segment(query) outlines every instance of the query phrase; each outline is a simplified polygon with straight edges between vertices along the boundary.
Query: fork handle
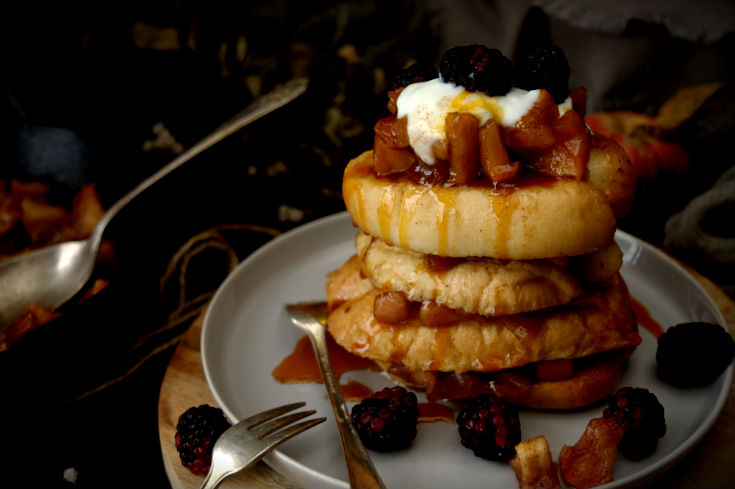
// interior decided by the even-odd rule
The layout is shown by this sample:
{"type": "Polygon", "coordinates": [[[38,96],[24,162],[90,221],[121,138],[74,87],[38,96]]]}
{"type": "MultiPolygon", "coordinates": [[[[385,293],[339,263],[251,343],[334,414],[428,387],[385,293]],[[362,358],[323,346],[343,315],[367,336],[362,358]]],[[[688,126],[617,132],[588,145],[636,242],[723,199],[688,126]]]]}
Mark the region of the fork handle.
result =
{"type": "Polygon", "coordinates": [[[314,345],[317,358],[323,381],[326,387],[337,422],[342,443],[344,450],[350,485],[351,489],[386,489],[384,484],[368,455],[352,423],[350,414],[341,394],[338,382],[331,368],[326,368],[329,363],[327,352],[325,329],[322,325],[315,321],[318,326],[309,328],[310,338],[314,345]]]}

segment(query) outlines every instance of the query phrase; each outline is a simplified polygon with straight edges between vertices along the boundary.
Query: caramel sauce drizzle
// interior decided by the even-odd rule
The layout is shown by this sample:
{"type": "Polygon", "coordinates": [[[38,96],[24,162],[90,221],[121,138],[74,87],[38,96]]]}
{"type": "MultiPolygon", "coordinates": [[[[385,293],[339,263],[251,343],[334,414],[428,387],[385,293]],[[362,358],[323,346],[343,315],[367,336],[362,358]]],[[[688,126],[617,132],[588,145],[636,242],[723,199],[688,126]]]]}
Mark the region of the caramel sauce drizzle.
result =
{"type": "Polygon", "coordinates": [[[639,325],[651,333],[656,339],[664,333],[664,329],[651,315],[647,308],[643,304],[633,297],[631,295],[631,306],[635,315],[639,325]]]}
{"type": "Polygon", "coordinates": [[[400,336],[401,330],[400,326],[394,325],[383,325],[383,328],[389,328],[391,332],[391,338],[392,352],[390,356],[390,361],[395,364],[401,364],[404,356],[405,352],[401,345],[400,336]]]}
{"type": "Polygon", "coordinates": [[[397,238],[400,245],[405,248],[408,248],[408,227],[411,221],[415,216],[418,205],[417,203],[423,194],[429,191],[427,188],[414,188],[406,186],[402,186],[404,194],[403,199],[403,204],[400,210],[398,234],[397,238]]]}
{"type": "Polygon", "coordinates": [[[351,350],[359,354],[364,353],[370,344],[374,336],[382,327],[380,323],[372,317],[370,325],[370,328],[363,332],[366,332],[359,341],[351,345],[351,350]]]}
{"type": "Polygon", "coordinates": [[[372,393],[371,389],[363,384],[356,381],[349,381],[348,383],[340,385],[340,391],[343,397],[346,401],[359,402],[370,396],[372,393]]]}
{"type": "MultiPolygon", "coordinates": [[[[297,342],[292,353],[282,360],[272,373],[273,377],[280,383],[321,383],[322,379],[310,341],[307,336],[303,336],[297,342]]],[[[327,334],[327,342],[328,354],[332,368],[338,380],[343,373],[348,371],[361,370],[380,371],[381,369],[371,360],[360,357],[349,352],[337,344],[331,336],[327,334]]]]}
{"type": "MultiPolygon", "coordinates": [[[[292,353],[285,357],[273,371],[273,376],[279,383],[322,383],[321,375],[308,336],[303,336],[297,342],[292,353]]],[[[344,372],[358,370],[381,371],[377,364],[371,360],[360,357],[349,352],[336,343],[332,337],[327,335],[328,353],[332,367],[338,380],[344,372]]],[[[442,404],[434,402],[424,402],[418,404],[419,416],[418,422],[425,423],[445,421],[454,422],[454,412],[448,407],[442,404]]],[[[352,402],[359,402],[372,395],[372,389],[359,382],[353,380],[339,386],[344,400],[352,402]]]]}
{"type": "Polygon", "coordinates": [[[444,353],[448,347],[452,343],[451,332],[451,327],[443,326],[438,326],[434,328],[434,350],[430,370],[439,370],[441,367],[441,359],[445,357],[444,353]]]}
{"type": "Polygon", "coordinates": [[[437,219],[438,239],[438,243],[437,250],[439,255],[445,255],[448,248],[448,234],[449,222],[452,217],[453,201],[449,192],[443,192],[441,188],[433,189],[432,193],[435,197],[438,210],[436,214],[437,219]]]}
{"type": "Polygon", "coordinates": [[[497,256],[507,256],[508,242],[510,235],[510,215],[515,206],[511,204],[516,199],[511,199],[505,196],[492,193],[488,196],[490,200],[489,204],[497,220],[496,224],[494,245],[496,250],[497,256]]]}
{"type": "Polygon", "coordinates": [[[393,219],[393,214],[396,198],[396,194],[388,188],[386,188],[382,196],[381,201],[377,210],[378,214],[378,223],[380,227],[381,236],[385,237],[390,236],[392,219],[393,219]]]}
{"type": "Polygon", "coordinates": [[[418,423],[442,422],[454,422],[454,413],[450,408],[442,404],[435,402],[418,403],[419,414],[418,423]]]}

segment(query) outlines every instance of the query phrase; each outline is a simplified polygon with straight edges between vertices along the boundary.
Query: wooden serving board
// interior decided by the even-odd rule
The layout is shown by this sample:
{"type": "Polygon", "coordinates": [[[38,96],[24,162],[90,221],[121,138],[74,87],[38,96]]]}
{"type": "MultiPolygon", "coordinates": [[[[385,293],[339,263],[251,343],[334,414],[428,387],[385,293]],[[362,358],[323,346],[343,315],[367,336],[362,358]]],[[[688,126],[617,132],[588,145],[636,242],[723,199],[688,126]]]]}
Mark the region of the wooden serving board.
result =
{"type": "MultiPolygon", "coordinates": [[[[173,489],[200,488],[203,478],[192,473],[181,464],[174,442],[178,417],[190,407],[202,404],[216,405],[205,379],[200,354],[200,338],[203,312],[192,324],[173,355],[163,380],[160,392],[158,410],[159,436],[165,469],[173,489]]],[[[679,489],[701,487],[735,487],[735,395],[732,388],[723,411],[713,427],[700,444],[683,460],[653,485],[649,483],[647,487],[679,489]]],[[[292,482],[260,462],[254,467],[229,478],[222,484],[222,488],[275,489],[296,488],[292,482]]],[[[731,335],[735,335],[735,303],[714,284],[704,277],[687,267],[693,275],[711,295],[725,316],[731,335]]]]}
{"type": "MultiPolygon", "coordinates": [[[[201,327],[204,314],[203,312],[192,324],[173,354],[163,380],[160,392],[158,410],[159,436],[165,469],[173,489],[199,488],[204,478],[194,474],[182,465],[174,442],[178,417],[190,407],[202,404],[217,405],[206,381],[201,361],[200,348],[201,327]]],[[[220,487],[225,488],[280,489],[297,487],[284,477],[271,469],[264,462],[259,462],[256,466],[226,479],[220,487]]]]}

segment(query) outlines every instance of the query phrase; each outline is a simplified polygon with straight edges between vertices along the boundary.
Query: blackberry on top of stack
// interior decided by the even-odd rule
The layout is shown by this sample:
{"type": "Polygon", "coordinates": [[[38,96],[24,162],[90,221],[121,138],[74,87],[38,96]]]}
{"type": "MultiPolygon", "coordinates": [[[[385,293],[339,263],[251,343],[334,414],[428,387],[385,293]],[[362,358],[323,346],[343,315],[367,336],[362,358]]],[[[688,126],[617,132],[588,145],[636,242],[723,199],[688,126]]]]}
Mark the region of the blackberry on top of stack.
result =
{"type": "Polygon", "coordinates": [[[627,289],[619,273],[623,255],[614,241],[615,222],[629,210],[634,196],[634,179],[626,153],[613,141],[590,133],[584,123],[586,89],[567,90],[570,71],[564,52],[555,47],[539,49],[514,65],[497,50],[474,44],[450,49],[442,57],[438,72],[413,65],[396,77],[388,96],[389,116],[376,122],[374,148],[349,161],[343,177],[343,198],[358,230],[355,255],[339,269],[330,273],[327,288],[329,307],[328,330],[346,350],[377,361],[391,376],[411,387],[425,389],[428,399],[460,399],[490,392],[520,406],[547,409],[571,409],[591,404],[615,392],[625,360],[641,341],[627,289]]]}

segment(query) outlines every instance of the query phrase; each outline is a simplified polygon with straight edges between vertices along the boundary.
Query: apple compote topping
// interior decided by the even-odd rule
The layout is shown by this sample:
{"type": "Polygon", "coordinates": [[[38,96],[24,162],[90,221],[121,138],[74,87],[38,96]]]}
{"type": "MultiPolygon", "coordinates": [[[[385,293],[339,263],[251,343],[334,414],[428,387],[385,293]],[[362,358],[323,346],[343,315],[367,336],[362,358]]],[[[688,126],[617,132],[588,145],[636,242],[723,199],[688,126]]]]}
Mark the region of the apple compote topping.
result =
{"type": "MultiPolygon", "coordinates": [[[[519,71],[520,82],[511,84],[509,79],[500,84],[498,79],[507,77],[509,61],[505,57],[477,55],[488,50],[483,46],[465,47],[446,51],[440,64],[439,78],[429,79],[426,73],[406,78],[407,86],[394,86],[388,93],[388,110],[393,114],[381,120],[375,125],[374,166],[377,175],[403,174],[413,181],[426,185],[465,185],[485,181],[495,184],[514,183],[522,172],[538,172],[558,178],[584,179],[590,152],[590,136],[583,120],[586,104],[586,89],[580,87],[570,92],[564,88],[568,82],[568,66],[559,69],[555,79],[535,81],[519,71]],[[471,61],[457,59],[465,52],[485,61],[475,67],[471,61]],[[493,87],[484,87],[477,79],[487,80],[493,87]],[[506,87],[504,92],[498,92],[499,86],[506,87]],[[461,80],[475,80],[469,85],[461,80]],[[452,63],[443,62],[451,57],[452,63]]],[[[566,65],[566,60],[561,52],[560,63],[566,65]]]]}

